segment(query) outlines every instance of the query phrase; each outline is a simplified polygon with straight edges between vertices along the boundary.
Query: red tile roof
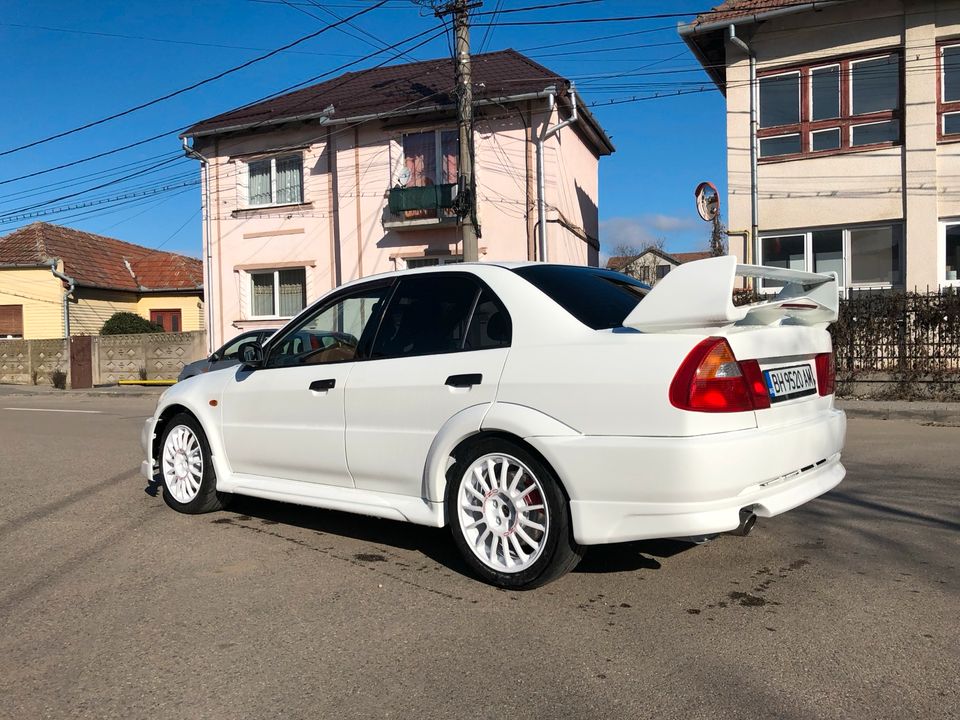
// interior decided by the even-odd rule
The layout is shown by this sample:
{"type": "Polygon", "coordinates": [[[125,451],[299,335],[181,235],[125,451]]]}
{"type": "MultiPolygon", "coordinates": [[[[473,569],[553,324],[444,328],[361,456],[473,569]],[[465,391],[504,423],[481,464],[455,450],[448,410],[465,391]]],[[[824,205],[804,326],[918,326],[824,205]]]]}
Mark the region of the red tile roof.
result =
{"type": "Polygon", "coordinates": [[[74,278],[79,286],[145,292],[165,290],[202,290],[203,284],[202,264],[199,260],[176,254],[154,250],[115,239],[61,226],[39,222],[19,229],[0,239],[0,265],[43,264],[54,258],[63,260],[65,274],[74,278]]]}
{"type": "Polygon", "coordinates": [[[708,258],[713,256],[713,253],[709,251],[704,251],[700,252],[670,253],[669,256],[677,260],[682,264],[708,258]]]}
{"type": "Polygon", "coordinates": [[[726,0],[710,10],[697,16],[694,24],[710,23],[731,20],[753,15],[758,15],[783,8],[795,7],[805,5],[811,5],[810,0],[726,0]]]}
{"type": "MultiPolygon", "coordinates": [[[[324,117],[335,120],[372,116],[381,117],[455,106],[453,58],[445,58],[381,67],[346,73],[336,78],[261,102],[229,111],[197,123],[183,134],[187,137],[223,132],[301,119],[324,117]]],[[[570,84],[566,79],[513,49],[471,56],[474,102],[543,91],[550,86],[555,86],[562,97],[570,84]]],[[[602,154],[613,153],[612,143],[590,112],[581,106],[581,117],[596,135],[602,154]]]]}

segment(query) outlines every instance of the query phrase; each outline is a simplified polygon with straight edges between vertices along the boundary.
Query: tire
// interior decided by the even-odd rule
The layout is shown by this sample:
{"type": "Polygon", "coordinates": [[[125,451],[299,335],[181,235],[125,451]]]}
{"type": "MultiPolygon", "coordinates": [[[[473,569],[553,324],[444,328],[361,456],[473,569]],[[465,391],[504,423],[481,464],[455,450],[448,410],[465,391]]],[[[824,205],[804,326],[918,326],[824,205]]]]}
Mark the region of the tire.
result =
{"type": "Polygon", "coordinates": [[[171,418],[165,428],[158,461],[164,499],[168,506],[179,512],[187,514],[197,514],[215,511],[226,508],[230,495],[216,491],[216,475],[213,467],[208,441],[199,423],[192,415],[181,413],[171,418]]]}
{"type": "Polygon", "coordinates": [[[454,543],[474,573],[485,582],[505,589],[524,590],[542,586],[572,570],[582,558],[585,550],[573,538],[568,501],[555,474],[545,463],[520,444],[504,438],[490,438],[477,441],[458,452],[447,476],[446,510],[454,543]]]}

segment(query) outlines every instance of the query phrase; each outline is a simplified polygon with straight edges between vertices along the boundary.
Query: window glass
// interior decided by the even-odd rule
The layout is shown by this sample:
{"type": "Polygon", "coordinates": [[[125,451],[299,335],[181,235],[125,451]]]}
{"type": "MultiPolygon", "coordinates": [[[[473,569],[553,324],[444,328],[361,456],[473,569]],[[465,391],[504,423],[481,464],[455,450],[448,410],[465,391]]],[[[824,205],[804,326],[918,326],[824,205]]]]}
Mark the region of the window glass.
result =
{"type": "Polygon", "coordinates": [[[942,57],[942,74],[943,78],[942,97],[942,102],[951,102],[960,101],[960,45],[943,48],[942,57]]]}
{"type": "Polygon", "coordinates": [[[672,269],[670,265],[665,264],[663,265],[658,265],[656,268],[656,278],[659,280],[664,278],[670,271],[672,269]]]}
{"type": "Polygon", "coordinates": [[[371,356],[375,359],[445,353],[462,350],[468,322],[480,289],[477,283],[470,277],[456,274],[437,273],[405,276],[400,282],[391,300],[376,338],[371,356]]]}
{"type": "Polygon", "coordinates": [[[781,135],[783,136],[768,138],[760,138],[760,157],[775,157],[779,155],[791,155],[800,152],[800,135],[781,135]]]}
{"type": "Polygon", "coordinates": [[[852,103],[852,114],[857,115],[882,111],[897,110],[900,106],[899,55],[890,55],[884,57],[851,63],[852,103]]]}
{"type": "Polygon", "coordinates": [[[812,120],[819,120],[840,117],[840,76],[839,65],[830,67],[818,68],[811,70],[812,120]]]}
{"type": "Polygon", "coordinates": [[[838,149],[840,146],[841,136],[839,127],[825,130],[811,132],[811,147],[812,151],[818,151],[838,149]]]}
{"type": "Polygon", "coordinates": [[[493,348],[510,346],[512,332],[511,321],[507,311],[493,293],[485,287],[481,293],[470,321],[464,345],[464,350],[479,350],[493,348]]]}
{"type": "Polygon", "coordinates": [[[251,307],[253,316],[275,316],[274,293],[274,272],[268,273],[256,273],[251,275],[252,281],[252,298],[251,307]]]}
{"type": "Polygon", "coordinates": [[[349,361],[356,358],[358,347],[366,332],[374,332],[379,318],[383,301],[390,288],[389,282],[357,291],[323,306],[289,331],[270,344],[268,366],[272,367],[349,361]]]}
{"type": "Polygon", "coordinates": [[[293,204],[302,202],[302,158],[298,155],[276,159],[277,194],[274,202],[281,204],[293,204]]]}
{"type": "Polygon", "coordinates": [[[955,134],[960,133],[960,113],[950,113],[943,116],[943,134],[955,134]]]}
{"type": "MultiPolygon", "coordinates": [[[[805,237],[801,235],[789,236],[765,237],[761,239],[762,265],[769,267],[802,270],[806,270],[804,251],[805,237]]],[[[782,282],[764,279],[763,288],[776,288],[784,286],[782,282]]]]}
{"type": "Polygon", "coordinates": [[[624,320],[642,299],[648,290],[646,286],[624,274],[595,268],[561,266],[555,265],[529,265],[517,268],[514,271],[547,295],[582,323],[594,329],[607,329],[621,326],[624,320]]]}
{"type": "Polygon", "coordinates": [[[850,229],[851,271],[851,279],[854,284],[869,283],[878,283],[899,284],[901,280],[900,264],[902,227],[898,225],[850,229]]]}
{"type": "Polygon", "coordinates": [[[843,234],[841,229],[814,231],[812,235],[813,272],[823,273],[836,272],[840,286],[844,285],[843,234]]]}
{"type": "Polygon", "coordinates": [[[217,353],[218,359],[223,360],[238,359],[238,352],[240,347],[243,343],[255,341],[260,333],[246,333],[240,335],[232,341],[221,348],[217,353]]]}
{"type": "Polygon", "coordinates": [[[249,202],[250,205],[256,205],[271,204],[272,198],[271,175],[272,171],[270,159],[262,161],[252,162],[248,164],[249,202]]]}
{"type": "Polygon", "coordinates": [[[303,268],[280,270],[278,274],[279,286],[279,301],[280,315],[286,317],[293,317],[303,310],[306,304],[305,273],[303,268]]]}
{"type": "Polygon", "coordinates": [[[899,121],[895,120],[885,122],[862,125],[852,127],[851,146],[860,146],[888,142],[895,142],[899,140],[899,121]]]}
{"type": "Polygon", "coordinates": [[[957,280],[960,273],[960,225],[951,225],[946,228],[945,258],[946,276],[946,280],[957,280]]]}
{"type": "Polygon", "coordinates": [[[760,127],[764,128],[797,123],[799,119],[799,89],[800,77],[799,73],[787,73],[787,74],[764,77],[759,80],[760,110],[760,127]]]}

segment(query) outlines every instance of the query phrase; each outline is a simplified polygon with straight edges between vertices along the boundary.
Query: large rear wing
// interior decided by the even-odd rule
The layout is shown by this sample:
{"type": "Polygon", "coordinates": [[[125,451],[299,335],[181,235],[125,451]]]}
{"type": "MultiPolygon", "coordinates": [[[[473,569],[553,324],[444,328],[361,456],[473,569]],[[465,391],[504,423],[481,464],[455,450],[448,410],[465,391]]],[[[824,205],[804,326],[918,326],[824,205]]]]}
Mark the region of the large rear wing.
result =
{"type": "Polygon", "coordinates": [[[822,274],[750,265],[738,265],[735,256],[720,256],[678,266],[660,280],[624,321],[622,325],[644,331],[654,332],[734,325],[772,325],[787,321],[793,324],[824,327],[837,320],[839,304],[837,277],[833,274],[822,274]],[[740,306],[732,304],[736,276],[760,278],[783,282],[783,287],[767,301],[740,306]]]}

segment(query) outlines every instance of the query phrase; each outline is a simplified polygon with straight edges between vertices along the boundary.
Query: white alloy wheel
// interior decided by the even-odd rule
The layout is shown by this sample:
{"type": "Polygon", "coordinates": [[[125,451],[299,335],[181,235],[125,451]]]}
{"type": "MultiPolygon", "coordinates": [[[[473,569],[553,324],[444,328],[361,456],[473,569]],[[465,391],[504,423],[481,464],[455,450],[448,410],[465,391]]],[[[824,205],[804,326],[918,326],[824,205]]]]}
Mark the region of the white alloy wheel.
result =
{"type": "Polygon", "coordinates": [[[162,454],[161,469],[166,490],[180,503],[187,504],[197,497],[203,477],[203,455],[199,439],[193,430],[185,425],[177,425],[169,431],[165,440],[162,454]]]}
{"type": "Polygon", "coordinates": [[[479,560],[490,569],[503,573],[516,573],[531,567],[541,555],[546,544],[550,528],[549,512],[541,483],[527,465],[513,456],[491,452],[476,459],[461,477],[457,495],[458,521],[463,538],[479,560]]]}

